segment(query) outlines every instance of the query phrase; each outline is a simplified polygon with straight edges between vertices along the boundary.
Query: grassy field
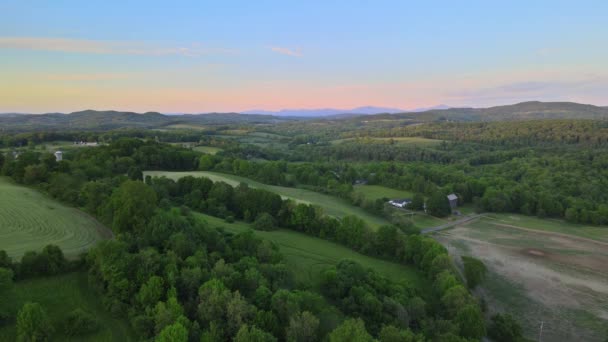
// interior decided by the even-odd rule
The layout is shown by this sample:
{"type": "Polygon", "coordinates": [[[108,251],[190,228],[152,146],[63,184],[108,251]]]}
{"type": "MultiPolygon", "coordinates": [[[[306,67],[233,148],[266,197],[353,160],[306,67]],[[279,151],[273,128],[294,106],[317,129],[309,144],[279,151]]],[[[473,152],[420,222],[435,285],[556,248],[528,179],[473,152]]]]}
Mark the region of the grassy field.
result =
{"type": "Polygon", "coordinates": [[[476,292],[484,296],[490,312],[509,312],[520,321],[528,338],[537,337],[540,320],[544,322],[543,341],[605,341],[608,322],[608,229],[570,224],[564,221],[509,214],[487,214],[487,216],[439,233],[434,236],[446,246],[457,262],[460,255],[469,255],[482,260],[488,269],[488,278],[476,292]]]}
{"type": "Polygon", "coordinates": [[[308,190],[278,186],[269,185],[254,181],[250,179],[242,177],[220,173],[203,171],[184,172],[147,171],[143,174],[160,177],[164,176],[175,180],[185,176],[206,177],[214,181],[223,181],[231,185],[235,186],[243,182],[254,188],[264,189],[278,194],[285,198],[293,199],[299,202],[316,204],[323,208],[327,214],[337,217],[342,217],[350,215],[354,215],[359,217],[366,221],[371,227],[375,228],[389,223],[386,219],[368,213],[362,209],[352,205],[342,199],[308,190]]]}
{"type": "MultiPolygon", "coordinates": [[[[42,305],[48,313],[55,331],[52,341],[134,341],[135,339],[126,321],[122,319],[116,319],[104,310],[98,296],[88,286],[86,272],[77,272],[51,277],[30,279],[17,282],[10,297],[10,304],[14,312],[18,311],[26,301],[36,302],[42,305]],[[79,307],[92,314],[98,319],[101,327],[98,332],[75,339],[71,339],[63,334],[62,324],[68,314],[79,307]]],[[[16,341],[15,322],[0,327],[0,341],[16,341]]]]}
{"type": "Polygon", "coordinates": [[[197,146],[193,148],[193,150],[204,153],[209,154],[215,154],[220,151],[222,151],[222,149],[217,147],[205,146],[197,146]]]}
{"type": "MultiPolygon", "coordinates": [[[[366,267],[371,268],[384,276],[394,280],[407,282],[421,289],[428,285],[422,275],[412,267],[370,257],[361,254],[340,245],[318,238],[313,237],[294,231],[281,229],[274,231],[253,231],[257,236],[276,243],[285,257],[287,263],[296,276],[296,281],[303,284],[308,283],[318,284],[320,274],[329,267],[336,264],[343,259],[351,259],[366,267]]],[[[229,231],[236,233],[251,230],[250,225],[244,222],[227,223],[221,219],[204,214],[196,213],[197,216],[206,221],[213,227],[222,227],[229,231]]]]}
{"type": "Polygon", "coordinates": [[[331,143],[334,144],[338,144],[351,141],[358,140],[362,141],[383,142],[387,143],[392,141],[394,143],[400,145],[414,145],[418,146],[429,147],[434,146],[440,144],[443,140],[430,139],[418,137],[395,137],[391,138],[379,137],[364,137],[362,138],[349,138],[333,140],[331,143]]]}
{"type": "Polygon", "coordinates": [[[543,219],[531,216],[527,216],[514,214],[500,214],[494,213],[492,214],[488,214],[486,220],[492,223],[512,225],[524,228],[550,232],[565,234],[599,241],[608,242],[608,229],[604,227],[590,226],[570,223],[563,220],[553,219],[543,219]]]}
{"type": "Polygon", "coordinates": [[[61,247],[67,257],[75,257],[95,244],[100,240],[111,237],[111,232],[93,218],[81,211],[63,205],[32,189],[14,184],[7,178],[0,178],[0,250],[5,250],[12,258],[20,258],[24,252],[32,250],[40,250],[48,244],[55,244],[61,247]]]}
{"type": "Polygon", "coordinates": [[[208,128],[207,127],[203,125],[191,124],[174,124],[166,126],[166,129],[183,130],[205,130],[208,128]]]}
{"type": "Polygon", "coordinates": [[[414,193],[407,191],[389,188],[384,186],[376,185],[359,185],[354,187],[354,192],[357,193],[362,194],[366,199],[374,201],[375,200],[384,198],[393,199],[397,199],[412,198],[414,193]]]}

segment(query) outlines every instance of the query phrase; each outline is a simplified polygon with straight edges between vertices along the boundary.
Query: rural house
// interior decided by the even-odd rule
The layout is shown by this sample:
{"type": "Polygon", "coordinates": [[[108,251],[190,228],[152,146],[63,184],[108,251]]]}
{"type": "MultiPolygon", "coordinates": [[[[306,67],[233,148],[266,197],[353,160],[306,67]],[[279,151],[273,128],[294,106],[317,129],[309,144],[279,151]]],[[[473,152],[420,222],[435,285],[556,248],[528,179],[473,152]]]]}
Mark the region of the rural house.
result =
{"type": "Polygon", "coordinates": [[[397,199],[393,200],[390,200],[388,203],[395,207],[401,208],[405,208],[407,205],[411,203],[411,200],[409,199],[397,199]]]}

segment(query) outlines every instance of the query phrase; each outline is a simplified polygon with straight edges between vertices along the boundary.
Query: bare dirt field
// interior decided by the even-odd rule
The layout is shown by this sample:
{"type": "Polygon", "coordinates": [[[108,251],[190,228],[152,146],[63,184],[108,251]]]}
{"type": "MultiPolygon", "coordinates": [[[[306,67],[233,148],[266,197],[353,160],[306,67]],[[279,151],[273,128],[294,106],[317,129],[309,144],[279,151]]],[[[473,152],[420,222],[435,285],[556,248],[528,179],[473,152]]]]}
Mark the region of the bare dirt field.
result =
{"type": "Polygon", "coordinates": [[[538,341],[541,322],[543,322],[542,341],[604,341],[608,335],[608,243],[602,241],[545,230],[540,231],[514,224],[506,224],[495,218],[483,218],[477,221],[466,223],[453,229],[436,234],[436,238],[446,246],[458,263],[461,255],[470,255],[483,261],[489,270],[487,280],[475,291],[486,300],[490,314],[497,312],[509,312],[520,321],[528,338],[538,341]]]}

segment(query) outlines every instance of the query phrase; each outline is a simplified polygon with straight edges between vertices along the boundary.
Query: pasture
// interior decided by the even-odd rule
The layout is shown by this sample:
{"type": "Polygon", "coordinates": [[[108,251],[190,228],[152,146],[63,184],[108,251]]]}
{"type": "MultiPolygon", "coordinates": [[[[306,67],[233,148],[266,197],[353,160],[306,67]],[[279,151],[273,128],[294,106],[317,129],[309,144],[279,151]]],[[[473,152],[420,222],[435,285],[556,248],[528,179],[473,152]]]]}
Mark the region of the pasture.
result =
{"type": "Polygon", "coordinates": [[[402,199],[407,198],[411,199],[413,197],[413,193],[409,191],[401,190],[390,188],[384,186],[376,185],[358,185],[354,186],[354,190],[355,194],[360,194],[364,198],[368,200],[374,201],[378,199],[386,198],[391,199],[402,199]]]}
{"type": "Polygon", "coordinates": [[[222,151],[222,149],[217,147],[207,146],[197,146],[193,147],[193,150],[204,153],[209,154],[213,154],[213,155],[221,151],[222,151]]]}
{"type": "Polygon", "coordinates": [[[92,217],[81,211],[64,205],[32,189],[15,184],[7,178],[0,177],[0,250],[5,250],[12,258],[19,258],[27,251],[33,250],[37,251],[49,244],[54,244],[60,246],[67,258],[73,258],[92,247],[100,240],[110,238],[112,235],[110,231],[92,217]]]}
{"type": "Polygon", "coordinates": [[[356,141],[361,142],[384,143],[394,144],[398,145],[409,146],[432,147],[440,144],[442,140],[422,138],[423,137],[363,137],[361,138],[350,138],[338,139],[331,141],[331,144],[338,144],[356,141]]]}
{"type": "MultiPolygon", "coordinates": [[[[336,264],[343,259],[348,259],[356,261],[365,267],[373,269],[380,274],[395,281],[406,282],[423,290],[427,284],[423,276],[415,268],[367,256],[332,242],[293,231],[284,229],[274,231],[252,231],[260,238],[271,241],[278,245],[285,258],[286,263],[296,276],[296,282],[303,284],[308,284],[312,283],[318,286],[321,273],[329,267],[336,264]]],[[[196,216],[204,220],[212,227],[223,227],[226,231],[237,233],[252,230],[249,224],[242,222],[228,223],[221,219],[196,212],[196,216]]]]}
{"type": "Polygon", "coordinates": [[[489,214],[488,216],[434,235],[446,247],[458,262],[461,255],[470,255],[483,261],[488,269],[488,278],[477,292],[485,297],[491,312],[507,311],[518,317],[528,338],[537,337],[540,321],[544,321],[543,340],[558,341],[604,341],[608,322],[608,229],[573,225],[562,221],[507,214],[489,214]]]}
{"type": "MultiPolygon", "coordinates": [[[[86,272],[77,272],[55,276],[23,280],[15,283],[9,301],[10,311],[16,312],[27,302],[36,302],[42,305],[48,313],[55,331],[52,340],[57,341],[75,340],[82,341],[134,341],[135,339],[126,321],[122,319],[113,318],[103,307],[99,296],[88,285],[86,272]],[[75,339],[64,335],[62,325],[68,314],[78,308],[84,310],[92,314],[99,322],[100,330],[89,335],[79,336],[75,339]]],[[[15,322],[7,322],[9,323],[0,327],[0,341],[16,341],[16,335],[15,322]]]]}
{"type": "Polygon", "coordinates": [[[376,228],[382,225],[389,224],[387,220],[381,217],[373,215],[358,207],[352,205],[346,201],[335,197],[308,190],[288,187],[269,185],[265,184],[243,177],[213,172],[203,171],[181,172],[157,171],[147,171],[143,174],[155,177],[165,177],[176,180],[184,176],[206,177],[215,182],[222,181],[236,187],[239,183],[247,183],[250,187],[267,190],[278,194],[285,198],[291,199],[298,202],[318,205],[324,209],[327,214],[337,217],[343,217],[351,215],[357,216],[366,221],[372,228],[376,228]]]}

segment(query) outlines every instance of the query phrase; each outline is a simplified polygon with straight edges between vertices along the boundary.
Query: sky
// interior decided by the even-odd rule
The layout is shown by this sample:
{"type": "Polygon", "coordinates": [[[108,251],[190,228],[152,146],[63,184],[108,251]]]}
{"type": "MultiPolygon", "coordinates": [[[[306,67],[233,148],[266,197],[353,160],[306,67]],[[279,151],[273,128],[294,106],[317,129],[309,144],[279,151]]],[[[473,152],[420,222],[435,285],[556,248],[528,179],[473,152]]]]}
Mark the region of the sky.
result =
{"type": "Polygon", "coordinates": [[[360,1],[354,0],[258,1],[64,1],[0,0],[0,112],[68,112],[88,109],[175,113],[233,112],[257,109],[264,110],[330,108],[346,109],[369,105],[408,109],[438,105],[483,107],[529,101],[570,101],[608,106],[608,1],[437,1],[360,1]]]}

